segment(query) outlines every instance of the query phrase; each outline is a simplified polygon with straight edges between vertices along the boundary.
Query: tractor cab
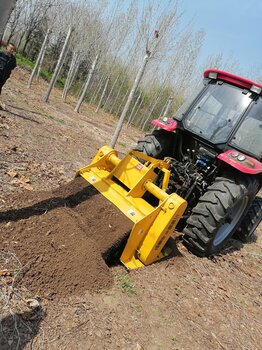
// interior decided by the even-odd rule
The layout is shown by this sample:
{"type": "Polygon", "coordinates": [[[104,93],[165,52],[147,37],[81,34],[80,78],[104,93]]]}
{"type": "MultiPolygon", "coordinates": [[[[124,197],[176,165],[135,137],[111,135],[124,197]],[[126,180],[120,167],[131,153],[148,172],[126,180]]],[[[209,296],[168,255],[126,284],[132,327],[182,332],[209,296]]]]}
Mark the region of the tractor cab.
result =
{"type": "Polygon", "coordinates": [[[207,70],[204,74],[204,87],[190,105],[184,106],[176,113],[174,119],[181,121],[183,129],[201,139],[206,141],[219,151],[224,151],[230,148],[236,149],[260,161],[262,157],[262,98],[261,93],[262,89],[262,85],[250,81],[228,73],[216,70],[207,70]]]}

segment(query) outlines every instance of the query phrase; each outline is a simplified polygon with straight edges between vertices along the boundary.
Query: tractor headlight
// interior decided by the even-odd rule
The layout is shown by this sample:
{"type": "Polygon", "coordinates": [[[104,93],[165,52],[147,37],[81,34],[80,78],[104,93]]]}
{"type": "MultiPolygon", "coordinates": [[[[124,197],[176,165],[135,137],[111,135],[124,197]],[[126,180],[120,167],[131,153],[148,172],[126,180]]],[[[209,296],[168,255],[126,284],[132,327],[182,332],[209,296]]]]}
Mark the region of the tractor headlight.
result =
{"type": "Polygon", "coordinates": [[[209,72],[208,77],[211,79],[217,79],[217,73],[215,72],[209,72]]]}
{"type": "Polygon", "coordinates": [[[235,158],[239,156],[239,153],[235,151],[233,151],[232,153],[231,151],[231,155],[234,159],[235,158]]]}
{"type": "Polygon", "coordinates": [[[247,158],[243,155],[241,154],[236,158],[240,161],[243,161],[247,158]]]}
{"type": "Polygon", "coordinates": [[[260,94],[262,90],[261,88],[255,85],[252,85],[250,89],[252,92],[256,92],[254,93],[260,94]]]}

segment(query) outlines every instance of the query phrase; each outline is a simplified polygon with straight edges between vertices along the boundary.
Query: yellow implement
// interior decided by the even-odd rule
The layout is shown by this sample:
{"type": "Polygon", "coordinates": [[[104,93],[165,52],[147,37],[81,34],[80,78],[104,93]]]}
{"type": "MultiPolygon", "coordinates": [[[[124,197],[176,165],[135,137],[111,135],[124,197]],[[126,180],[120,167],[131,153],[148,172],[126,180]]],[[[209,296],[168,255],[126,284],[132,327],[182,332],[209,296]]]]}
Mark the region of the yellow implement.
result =
{"type": "Polygon", "coordinates": [[[166,254],[163,249],[166,243],[184,212],[188,203],[175,193],[169,195],[165,192],[169,179],[169,161],[163,160],[158,160],[135,151],[131,151],[122,159],[118,158],[117,151],[107,146],[103,146],[98,152],[91,163],[78,171],[77,175],[81,175],[130,219],[135,223],[122,254],[120,260],[127,268],[132,269],[147,265],[164,257],[166,254]],[[157,206],[151,204],[145,198],[146,191],[158,200],[157,206]],[[154,182],[160,170],[162,174],[161,188],[155,185],[154,182]],[[146,162],[143,164],[136,158],[142,159],[146,162]]]}

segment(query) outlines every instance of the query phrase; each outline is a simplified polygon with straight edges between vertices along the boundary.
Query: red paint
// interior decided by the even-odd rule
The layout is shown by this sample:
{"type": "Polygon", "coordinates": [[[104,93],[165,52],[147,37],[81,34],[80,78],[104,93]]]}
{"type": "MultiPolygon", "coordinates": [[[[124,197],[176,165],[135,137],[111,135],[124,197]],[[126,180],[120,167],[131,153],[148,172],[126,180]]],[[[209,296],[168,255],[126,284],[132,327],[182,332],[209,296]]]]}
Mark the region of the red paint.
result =
{"type": "Polygon", "coordinates": [[[244,173],[251,174],[257,174],[262,173],[262,163],[261,163],[255,159],[235,150],[229,150],[219,155],[218,156],[219,159],[225,162],[235,168],[244,173]],[[236,156],[235,158],[230,155],[233,153],[238,153],[239,155],[243,155],[247,158],[246,159],[245,161],[239,161],[236,156]]]}
{"type": "Polygon", "coordinates": [[[162,119],[161,118],[157,120],[153,120],[151,123],[156,126],[167,131],[171,131],[170,132],[174,131],[177,127],[177,122],[173,119],[172,118],[162,119]]]}
{"type": "Polygon", "coordinates": [[[209,73],[217,73],[217,79],[220,80],[239,86],[246,89],[250,89],[252,85],[254,85],[262,89],[262,85],[258,83],[252,81],[245,78],[240,77],[236,75],[234,75],[230,73],[215,69],[209,69],[204,72],[204,77],[207,78],[208,78],[209,73]]]}

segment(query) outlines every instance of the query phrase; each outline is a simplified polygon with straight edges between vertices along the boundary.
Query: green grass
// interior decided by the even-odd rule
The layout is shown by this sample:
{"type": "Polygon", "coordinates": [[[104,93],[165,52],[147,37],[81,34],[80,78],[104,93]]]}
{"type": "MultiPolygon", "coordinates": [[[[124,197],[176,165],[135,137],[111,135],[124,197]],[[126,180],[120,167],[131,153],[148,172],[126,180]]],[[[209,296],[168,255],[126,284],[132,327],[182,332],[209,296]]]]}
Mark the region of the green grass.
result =
{"type": "Polygon", "coordinates": [[[130,295],[137,294],[133,283],[130,279],[128,275],[124,274],[122,274],[117,277],[119,278],[117,278],[123,292],[124,292],[130,295]]]}
{"type": "MultiPolygon", "coordinates": [[[[21,54],[17,53],[16,56],[16,60],[18,65],[33,70],[35,63],[24,57],[21,54]]],[[[49,82],[51,80],[52,74],[46,68],[42,68],[40,75],[43,78],[49,82]]],[[[64,87],[66,78],[64,77],[59,77],[56,83],[59,87],[64,87]]]]}
{"type": "Polygon", "coordinates": [[[40,75],[45,79],[48,81],[50,81],[52,76],[52,75],[46,68],[42,68],[40,75]]]}
{"type": "Polygon", "coordinates": [[[35,64],[31,61],[22,56],[22,55],[18,53],[14,56],[16,56],[16,60],[18,65],[20,66],[27,67],[33,69],[34,65],[35,64]]]}

